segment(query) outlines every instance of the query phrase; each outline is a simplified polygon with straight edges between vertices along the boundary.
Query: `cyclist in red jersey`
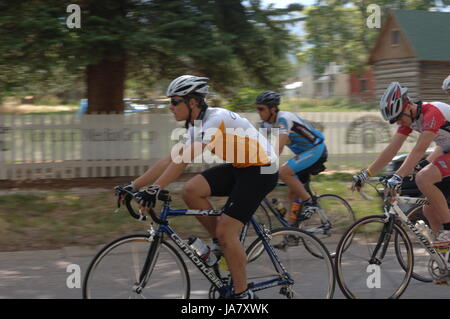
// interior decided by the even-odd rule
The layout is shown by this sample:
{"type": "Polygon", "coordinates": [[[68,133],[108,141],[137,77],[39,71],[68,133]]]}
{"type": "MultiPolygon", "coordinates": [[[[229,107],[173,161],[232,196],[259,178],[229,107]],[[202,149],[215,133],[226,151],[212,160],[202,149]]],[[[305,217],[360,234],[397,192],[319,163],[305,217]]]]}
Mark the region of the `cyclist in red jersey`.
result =
{"type": "Polygon", "coordinates": [[[395,193],[401,188],[403,177],[411,173],[418,164],[422,169],[416,174],[416,182],[420,190],[428,200],[430,204],[424,208],[424,213],[430,223],[431,228],[436,234],[432,240],[434,246],[450,246],[450,214],[445,196],[436,184],[440,183],[444,177],[450,176],[450,105],[440,102],[412,102],[407,95],[407,88],[403,87],[397,82],[393,82],[389,86],[382,97],[380,103],[380,107],[383,118],[392,124],[396,123],[400,126],[390,143],[367,169],[363,169],[360,174],[354,176],[354,184],[357,188],[363,185],[369,177],[379,171],[388,164],[400,149],[410,133],[414,130],[419,132],[420,136],[415,146],[404,162],[394,175],[390,178],[387,184],[387,191],[395,193]],[[436,143],[436,149],[422,162],[421,159],[432,142],[436,143]]]}

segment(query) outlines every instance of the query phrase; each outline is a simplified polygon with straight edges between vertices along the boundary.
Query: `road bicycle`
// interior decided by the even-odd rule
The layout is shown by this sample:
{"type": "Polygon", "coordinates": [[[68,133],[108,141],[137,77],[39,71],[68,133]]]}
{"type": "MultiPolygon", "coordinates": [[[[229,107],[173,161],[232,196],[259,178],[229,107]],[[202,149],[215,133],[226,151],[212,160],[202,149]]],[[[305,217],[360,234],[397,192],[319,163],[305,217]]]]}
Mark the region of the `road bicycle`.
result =
{"type": "MultiPolygon", "coordinates": [[[[275,204],[280,200],[272,197],[272,201],[265,197],[255,215],[258,222],[265,225],[270,228],[274,227],[276,221],[284,227],[296,227],[316,236],[326,246],[329,251],[331,256],[334,257],[337,244],[343,234],[356,220],[353,210],[349,203],[343,198],[337,195],[331,194],[325,194],[319,195],[312,190],[310,183],[310,175],[303,178],[305,190],[310,194],[314,204],[318,209],[307,219],[303,221],[296,220],[292,226],[284,219],[290,217],[282,214],[277,208],[275,204]],[[274,220],[271,216],[275,216],[274,220]]],[[[278,186],[287,186],[283,183],[278,183],[278,186]]]]}
{"type": "MultiPolygon", "coordinates": [[[[181,254],[191,261],[211,285],[208,295],[210,299],[229,298],[232,294],[232,280],[228,271],[220,269],[217,263],[209,268],[192,248],[170,227],[168,218],[182,216],[219,216],[222,210],[214,210],[170,209],[171,198],[167,191],[161,191],[158,198],[163,202],[159,218],[153,209],[148,210],[153,222],[157,224],[156,229],[151,222],[148,233],[124,236],[113,241],[102,248],[93,259],[88,268],[83,283],[83,298],[120,298],[183,299],[191,297],[191,284],[188,270],[181,254]]],[[[265,229],[252,218],[250,223],[258,236],[246,249],[249,262],[247,268],[249,286],[261,298],[332,298],[335,288],[334,269],[331,258],[325,246],[314,236],[301,230],[287,227],[271,230],[265,229]],[[304,245],[293,246],[284,251],[275,249],[272,245],[290,235],[298,237],[316,252],[320,252],[321,259],[311,255],[304,245]],[[278,289],[269,291],[269,287],[278,289]]],[[[125,198],[125,204],[131,216],[143,222],[147,217],[135,210],[131,204],[134,195],[128,192],[125,198]]],[[[242,243],[245,240],[249,224],[243,227],[240,237],[242,243]]],[[[115,191],[125,191],[119,186],[115,191]]]]}
{"type": "MultiPolygon", "coordinates": [[[[336,276],[337,281],[342,291],[347,298],[399,298],[406,289],[414,273],[414,251],[410,236],[422,245],[423,249],[422,253],[428,256],[427,269],[435,282],[447,282],[449,274],[449,248],[435,248],[416,227],[403,211],[400,205],[405,204],[422,205],[427,203],[426,199],[401,196],[382,196],[382,190],[377,191],[383,198],[383,204],[384,214],[367,216],[356,221],[343,235],[338,245],[335,258],[336,276]]],[[[370,178],[368,182],[377,182],[385,186],[387,178],[370,178]]]]}

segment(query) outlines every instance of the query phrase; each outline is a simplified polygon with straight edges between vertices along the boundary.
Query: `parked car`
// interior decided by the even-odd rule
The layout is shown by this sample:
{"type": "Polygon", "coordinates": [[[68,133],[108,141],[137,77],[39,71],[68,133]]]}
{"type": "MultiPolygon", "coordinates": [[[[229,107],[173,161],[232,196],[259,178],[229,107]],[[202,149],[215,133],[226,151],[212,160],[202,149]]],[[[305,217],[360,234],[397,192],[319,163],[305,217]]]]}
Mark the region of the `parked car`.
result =
{"type": "MultiPolygon", "coordinates": [[[[132,98],[125,98],[124,100],[125,108],[124,113],[127,114],[147,111],[151,109],[157,109],[164,108],[168,106],[168,102],[164,100],[160,99],[152,100],[143,100],[132,98]]],[[[88,108],[88,99],[80,99],[80,106],[77,114],[81,115],[86,113],[88,108]]]]}

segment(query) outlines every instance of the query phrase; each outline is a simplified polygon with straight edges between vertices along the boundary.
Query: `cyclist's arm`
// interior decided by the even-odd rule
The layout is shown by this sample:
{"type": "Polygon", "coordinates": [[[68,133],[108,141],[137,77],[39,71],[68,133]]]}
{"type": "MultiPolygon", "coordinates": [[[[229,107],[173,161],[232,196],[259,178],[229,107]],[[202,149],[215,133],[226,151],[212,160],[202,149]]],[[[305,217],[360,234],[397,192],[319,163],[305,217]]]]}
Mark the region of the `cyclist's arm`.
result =
{"type": "Polygon", "coordinates": [[[444,154],[444,153],[441,147],[440,146],[436,146],[433,152],[427,156],[429,157],[425,158],[431,163],[436,159],[444,154]]]}
{"type": "Polygon", "coordinates": [[[412,172],[417,163],[421,160],[427,149],[433,141],[436,135],[436,133],[429,131],[424,131],[420,136],[415,146],[401,166],[397,171],[396,174],[402,177],[407,175],[412,172]]]}
{"type": "Polygon", "coordinates": [[[166,157],[159,160],[153,165],[142,175],[135,180],[133,182],[134,188],[139,189],[145,186],[153,184],[161,175],[171,162],[171,157],[170,155],[166,157]]]}
{"type": "Polygon", "coordinates": [[[289,136],[286,134],[279,134],[278,137],[277,141],[278,145],[278,149],[279,153],[278,153],[280,156],[283,150],[285,145],[289,143],[289,136]]]}
{"type": "Polygon", "coordinates": [[[398,152],[403,144],[406,140],[408,136],[400,133],[396,133],[392,139],[390,143],[380,154],[377,158],[368,168],[371,174],[374,175],[385,167],[393,158],[398,152]]]}
{"type": "Polygon", "coordinates": [[[174,181],[181,175],[188,164],[193,162],[194,159],[202,153],[206,145],[200,142],[193,142],[187,146],[185,150],[178,156],[173,157],[170,163],[161,175],[153,184],[160,186],[161,189],[163,189],[174,181]]]}

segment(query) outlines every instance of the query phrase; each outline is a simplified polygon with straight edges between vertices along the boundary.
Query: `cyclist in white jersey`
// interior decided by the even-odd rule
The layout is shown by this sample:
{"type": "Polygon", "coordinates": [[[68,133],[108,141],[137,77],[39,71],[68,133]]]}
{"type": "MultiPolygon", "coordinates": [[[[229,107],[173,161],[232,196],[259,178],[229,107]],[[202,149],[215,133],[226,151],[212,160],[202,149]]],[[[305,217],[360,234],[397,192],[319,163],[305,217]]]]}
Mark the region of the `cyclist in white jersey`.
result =
{"type": "Polygon", "coordinates": [[[393,82],[388,87],[381,99],[380,104],[381,111],[384,119],[399,125],[397,132],[389,144],[373,163],[354,178],[354,187],[361,187],[367,179],[388,164],[397,153],[409,135],[414,130],[420,132],[420,136],[415,146],[402,165],[389,180],[387,186],[389,191],[396,192],[400,189],[403,177],[411,173],[417,165],[421,169],[416,176],[416,183],[420,190],[428,200],[431,205],[424,207],[424,213],[430,224],[432,231],[436,232],[435,238],[431,238],[433,243],[437,247],[446,247],[450,245],[450,216],[446,199],[443,193],[439,188],[439,183],[446,177],[450,176],[450,105],[440,102],[422,102],[412,103],[407,94],[407,88],[403,87],[397,82],[393,82]],[[422,162],[421,159],[432,142],[436,142],[436,149],[422,162]]]}
{"type": "Polygon", "coordinates": [[[450,74],[443,82],[442,88],[447,95],[449,100],[450,100],[450,74]]]}
{"type": "MultiPolygon", "coordinates": [[[[265,170],[277,161],[275,152],[264,136],[259,133],[248,120],[231,111],[220,108],[209,108],[205,101],[205,97],[208,92],[207,78],[188,75],[184,75],[172,81],[167,90],[167,96],[171,98],[170,110],[177,121],[185,121],[185,125],[188,130],[184,140],[183,147],[179,148],[170,155],[158,161],[141,176],[125,187],[134,192],[147,185],[151,185],[136,195],[142,207],[154,207],[159,190],[164,188],[177,179],[190,162],[203,152],[206,148],[226,162],[208,169],[188,181],[181,192],[184,200],[189,209],[214,209],[208,200],[208,196],[230,196],[224,207],[224,212],[220,217],[204,216],[198,219],[220,246],[220,252],[224,255],[233,280],[234,292],[232,298],[241,299],[257,298],[247,285],[246,270],[246,256],[245,251],[239,240],[239,234],[244,224],[248,222],[264,197],[275,187],[278,177],[278,170],[265,170]]],[[[212,250],[219,251],[219,246],[212,250]]]]}

